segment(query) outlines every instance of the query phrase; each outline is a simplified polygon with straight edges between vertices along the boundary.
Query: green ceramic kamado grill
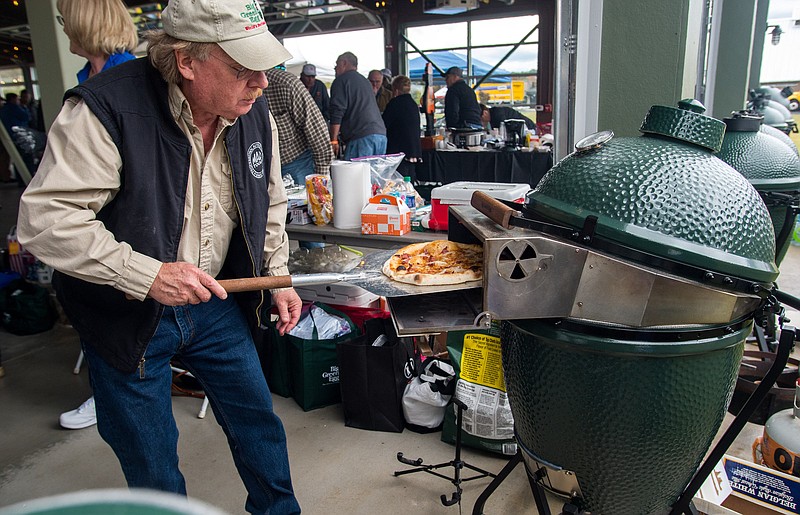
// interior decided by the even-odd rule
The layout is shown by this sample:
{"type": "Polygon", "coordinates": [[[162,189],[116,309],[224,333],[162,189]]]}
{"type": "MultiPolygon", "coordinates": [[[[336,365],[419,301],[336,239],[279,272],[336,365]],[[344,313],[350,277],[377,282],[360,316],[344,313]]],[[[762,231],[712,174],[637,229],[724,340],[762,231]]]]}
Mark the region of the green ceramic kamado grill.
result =
{"type": "Polygon", "coordinates": [[[769,95],[751,90],[748,104],[748,108],[764,117],[764,123],[777,129],[787,134],[798,131],[797,127],[789,110],[785,108],[777,102],[772,101],[769,95]]]}
{"type": "Polygon", "coordinates": [[[791,240],[800,203],[800,158],[795,151],[778,139],[760,131],[763,118],[747,111],[739,111],[724,119],[726,130],[722,145],[717,156],[739,172],[755,187],[762,197],[769,210],[776,239],[776,263],[780,264],[788,249],[791,240]]]}
{"type": "Polygon", "coordinates": [[[763,124],[759,127],[759,131],[773,137],[777,138],[785,144],[792,150],[797,154],[800,155],[800,151],[790,137],[785,133],[771,126],[763,124]]]}
{"type": "Polygon", "coordinates": [[[777,276],[774,233],[769,213],[757,190],[739,173],[714,155],[722,144],[726,125],[705,115],[700,102],[684,100],[677,107],[652,106],[642,125],[639,138],[616,138],[607,130],[579,141],[575,152],[556,164],[527,197],[524,207],[499,209],[473,196],[473,205],[504,227],[521,227],[502,233],[457,210],[455,217],[484,243],[484,310],[502,321],[503,369],[518,442],[529,470],[537,470],[538,481],[591,514],[668,513],[692,480],[721,425],[734,388],[746,338],[752,329],[753,314],[761,310],[777,276]]]}

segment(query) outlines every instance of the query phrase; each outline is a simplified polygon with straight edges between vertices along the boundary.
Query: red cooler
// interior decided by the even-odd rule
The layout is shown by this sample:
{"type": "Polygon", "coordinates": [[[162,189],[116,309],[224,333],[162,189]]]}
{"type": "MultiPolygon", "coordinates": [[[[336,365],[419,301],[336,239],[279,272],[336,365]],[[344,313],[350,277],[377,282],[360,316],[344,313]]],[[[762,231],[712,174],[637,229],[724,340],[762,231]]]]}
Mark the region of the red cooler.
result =
{"type": "Polygon", "coordinates": [[[435,188],[431,192],[431,207],[430,229],[439,230],[448,230],[448,206],[469,205],[473,191],[481,191],[497,199],[523,203],[526,194],[531,188],[529,184],[519,183],[501,183],[479,182],[459,181],[435,188]]]}

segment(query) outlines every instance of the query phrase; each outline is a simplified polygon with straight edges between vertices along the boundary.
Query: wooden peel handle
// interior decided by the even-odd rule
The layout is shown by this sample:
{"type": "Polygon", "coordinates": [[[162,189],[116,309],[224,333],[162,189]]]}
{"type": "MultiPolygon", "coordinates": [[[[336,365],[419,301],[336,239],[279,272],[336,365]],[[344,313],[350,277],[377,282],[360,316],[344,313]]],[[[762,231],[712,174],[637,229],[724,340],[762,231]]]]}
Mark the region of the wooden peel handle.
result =
{"type": "Polygon", "coordinates": [[[474,191],[471,198],[471,205],[496,223],[507,229],[511,228],[510,220],[512,216],[519,216],[519,212],[481,191],[474,191]]]}
{"type": "Polygon", "coordinates": [[[219,284],[229,293],[264,290],[278,288],[292,287],[292,276],[268,276],[249,278],[218,280],[219,284]]]}

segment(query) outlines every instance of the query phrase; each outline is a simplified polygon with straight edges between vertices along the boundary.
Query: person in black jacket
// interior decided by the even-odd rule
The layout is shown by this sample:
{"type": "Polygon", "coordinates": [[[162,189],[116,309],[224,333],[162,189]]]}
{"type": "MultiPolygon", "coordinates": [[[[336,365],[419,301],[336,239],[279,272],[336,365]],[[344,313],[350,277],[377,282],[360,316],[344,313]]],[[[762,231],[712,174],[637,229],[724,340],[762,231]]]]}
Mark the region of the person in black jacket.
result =
{"type": "Polygon", "coordinates": [[[499,128],[502,122],[506,120],[513,119],[524,120],[526,127],[530,130],[535,131],[536,127],[534,122],[523,114],[516,110],[510,107],[504,106],[489,107],[480,103],[481,113],[481,120],[485,127],[488,126],[495,129],[499,128]]]}
{"type": "Polygon", "coordinates": [[[269,322],[267,311],[271,303],[278,310],[277,332],[283,335],[297,324],[303,303],[293,287],[229,294],[218,280],[288,274],[289,241],[285,229],[287,198],[280,173],[278,134],[262,92],[269,84],[264,72],[293,57],[269,31],[258,3],[247,0],[171,0],[162,13],[163,28],[148,34],[148,57],[131,60],[99,73],[66,92],[64,104],[49,133],[42,166],[21,197],[17,225],[19,242],[54,269],[53,287],[81,341],[95,400],[98,433],[115,452],[129,487],[154,489],[186,496],[186,482],[179,466],[178,435],[170,398],[171,360],[178,358],[199,382],[225,435],[247,495],[243,508],[249,513],[290,515],[302,512],[292,488],[285,429],[274,409],[253,337],[269,322]]]}
{"type": "Polygon", "coordinates": [[[462,69],[455,66],[448,69],[445,73],[444,77],[448,88],[445,98],[445,114],[446,124],[448,128],[472,128],[478,130],[482,130],[481,117],[481,110],[474,91],[463,79],[462,69]]]}
{"type": "Polygon", "coordinates": [[[389,101],[383,114],[383,118],[387,133],[387,154],[405,153],[404,159],[398,168],[398,172],[402,175],[411,177],[412,181],[416,179],[415,167],[421,156],[420,129],[420,112],[419,107],[410,95],[411,82],[408,76],[400,75],[393,79],[392,84],[393,98],[389,101]]]}

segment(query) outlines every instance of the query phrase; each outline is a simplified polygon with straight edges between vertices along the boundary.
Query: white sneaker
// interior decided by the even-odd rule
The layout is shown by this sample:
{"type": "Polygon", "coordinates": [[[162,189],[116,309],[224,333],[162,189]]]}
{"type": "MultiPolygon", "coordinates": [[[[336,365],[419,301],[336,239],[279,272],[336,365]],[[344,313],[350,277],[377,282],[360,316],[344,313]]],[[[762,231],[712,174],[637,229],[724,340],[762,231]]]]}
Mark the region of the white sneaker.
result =
{"type": "Polygon", "coordinates": [[[59,420],[61,427],[68,429],[79,429],[88,427],[97,423],[94,397],[92,395],[88,400],[81,404],[78,408],[61,414],[59,420]]]}

